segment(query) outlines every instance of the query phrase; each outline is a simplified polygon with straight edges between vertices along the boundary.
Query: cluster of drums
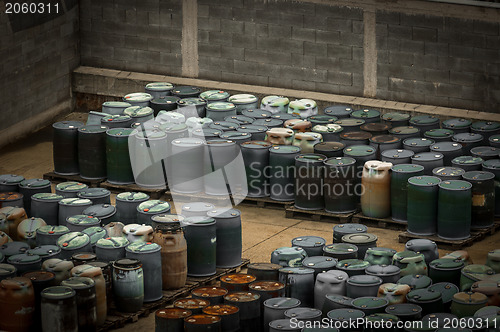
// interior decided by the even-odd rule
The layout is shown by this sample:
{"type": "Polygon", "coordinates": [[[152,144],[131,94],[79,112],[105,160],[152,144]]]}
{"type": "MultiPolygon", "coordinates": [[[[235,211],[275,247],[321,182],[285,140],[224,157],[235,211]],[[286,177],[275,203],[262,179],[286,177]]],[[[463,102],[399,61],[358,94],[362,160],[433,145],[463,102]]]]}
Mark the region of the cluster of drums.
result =
{"type": "Polygon", "coordinates": [[[162,300],[164,290],[178,289],[186,284],[187,276],[199,277],[214,275],[217,267],[228,268],[240,265],[242,248],[241,211],[234,209],[219,209],[207,202],[190,202],[182,205],[179,214],[171,214],[169,202],[151,199],[147,194],[140,192],[124,192],[116,195],[116,206],[111,204],[109,190],[101,188],[89,188],[84,184],[76,182],[65,182],[55,185],[55,193],[51,193],[51,183],[41,179],[25,179],[20,175],[0,174],[0,298],[0,330],[27,331],[38,325],[44,331],[93,331],[105,323],[108,306],[113,302],[117,310],[124,312],[138,312],[144,303],[162,300]]]}

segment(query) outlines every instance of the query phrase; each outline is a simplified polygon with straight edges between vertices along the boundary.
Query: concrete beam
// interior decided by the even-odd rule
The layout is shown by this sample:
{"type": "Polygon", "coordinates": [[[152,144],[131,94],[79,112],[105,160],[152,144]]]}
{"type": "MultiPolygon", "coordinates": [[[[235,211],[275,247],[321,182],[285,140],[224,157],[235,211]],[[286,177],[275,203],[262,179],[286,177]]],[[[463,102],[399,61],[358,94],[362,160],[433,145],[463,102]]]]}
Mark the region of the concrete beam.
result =
{"type": "Polygon", "coordinates": [[[182,76],[189,77],[198,77],[199,68],[198,63],[198,9],[197,0],[183,0],[182,17],[183,17],[182,28],[182,38],[181,42],[182,62],[182,76]]]}
{"type": "Polygon", "coordinates": [[[377,92],[377,58],[376,35],[376,12],[366,8],[363,13],[364,32],[363,37],[364,65],[363,63],[364,90],[363,95],[366,97],[375,97],[377,92]]]}

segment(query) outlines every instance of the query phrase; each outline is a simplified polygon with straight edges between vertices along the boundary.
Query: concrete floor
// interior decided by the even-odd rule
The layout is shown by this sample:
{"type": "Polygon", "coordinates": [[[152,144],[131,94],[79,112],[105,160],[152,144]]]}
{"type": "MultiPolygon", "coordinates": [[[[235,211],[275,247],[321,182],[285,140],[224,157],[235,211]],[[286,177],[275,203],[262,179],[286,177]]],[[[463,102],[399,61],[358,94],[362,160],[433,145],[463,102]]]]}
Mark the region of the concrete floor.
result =
{"type": "MultiPolygon", "coordinates": [[[[283,210],[274,210],[254,207],[238,206],[242,213],[243,243],[243,257],[248,258],[253,262],[269,262],[271,253],[276,248],[291,245],[291,240],[297,236],[312,235],[321,236],[331,243],[332,235],[332,228],[335,224],[295,219],[286,219],[283,210]]],[[[0,174],[17,174],[22,175],[26,178],[40,178],[45,173],[53,170],[52,153],[52,128],[48,127],[18,142],[0,150],[0,174]]],[[[487,252],[495,248],[499,248],[500,234],[499,232],[466,249],[470,254],[474,262],[478,264],[484,264],[487,252]]],[[[394,248],[399,251],[403,250],[404,244],[398,243],[398,232],[393,230],[374,228],[369,228],[369,232],[378,236],[378,246],[394,248]]],[[[154,315],[152,314],[147,317],[116,331],[131,331],[135,330],[146,331],[154,331],[154,315]]],[[[86,121],[86,114],[75,113],[66,117],[74,120],[86,121]]],[[[440,250],[441,255],[450,251],[440,250]]]]}

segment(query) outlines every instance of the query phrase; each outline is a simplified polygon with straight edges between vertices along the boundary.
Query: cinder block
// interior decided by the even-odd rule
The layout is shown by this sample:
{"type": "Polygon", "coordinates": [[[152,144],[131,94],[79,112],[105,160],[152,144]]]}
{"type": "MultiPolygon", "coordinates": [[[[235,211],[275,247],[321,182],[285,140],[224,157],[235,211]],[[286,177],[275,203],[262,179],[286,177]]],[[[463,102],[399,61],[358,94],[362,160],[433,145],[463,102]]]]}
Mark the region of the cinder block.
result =
{"type": "MultiPolygon", "coordinates": [[[[255,9],[254,21],[257,23],[263,23],[267,24],[271,23],[272,24],[277,22],[275,21],[279,20],[279,18],[278,13],[273,12],[266,9],[257,9],[256,11],[255,9]]],[[[247,20],[249,16],[247,11],[247,20]]]]}
{"type": "Polygon", "coordinates": [[[412,39],[415,41],[437,42],[437,29],[432,28],[412,27],[412,39]]]}
{"type": "Polygon", "coordinates": [[[220,31],[220,19],[218,19],[210,17],[206,18],[207,17],[199,17],[198,20],[198,29],[202,30],[213,31],[220,31]]]}
{"type": "Polygon", "coordinates": [[[181,67],[182,65],[182,61],[180,56],[172,53],[161,53],[160,62],[160,64],[175,67],[181,67]]]}
{"type": "Polygon", "coordinates": [[[363,87],[356,86],[340,85],[338,86],[339,90],[339,94],[351,95],[356,96],[362,96],[363,94],[363,87]]]}
{"type": "Polygon", "coordinates": [[[325,83],[317,82],[315,84],[315,89],[314,91],[326,93],[335,94],[339,94],[339,87],[340,86],[329,83],[325,83]]]}
{"type": "Polygon", "coordinates": [[[480,47],[484,48],[486,44],[485,42],[486,40],[486,36],[473,33],[462,33],[460,36],[460,44],[465,46],[480,47]]]}
{"type": "Polygon", "coordinates": [[[240,34],[244,32],[244,22],[232,20],[233,19],[221,19],[220,23],[221,27],[221,31],[227,33],[231,33],[240,34]]]}
{"type": "Polygon", "coordinates": [[[407,39],[411,39],[412,37],[412,29],[411,27],[398,25],[388,24],[388,37],[392,38],[403,39],[403,38],[407,39]]]}
{"type": "Polygon", "coordinates": [[[445,25],[444,17],[435,15],[437,16],[415,14],[400,14],[400,24],[413,27],[418,27],[438,29],[443,29],[445,25]]]}
{"type": "Polygon", "coordinates": [[[207,4],[198,4],[197,10],[198,12],[198,17],[209,17],[209,5],[207,4]]]}
{"type": "MultiPolygon", "coordinates": [[[[303,21],[304,15],[295,13],[288,13],[280,12],[279,15],[279,21],[278,19],[279,24],[284,26],[289,25],[296,27],[304,27],[304,25],[303,21]]],[[[272,22],[267,22],[270,23],[276,23],[276,19],[272,22]]],[[[292,7],[294,7],[289,5],[287,2],[287,6],[292,7]]],[[[293,4],[295,5],[297,2],[293,4]]]]}
{"type": "Polygon", "coordinates": [[[291,38],[292,32],[292,27],[289,21],[287,25],[268,24],[268,33],[270,37],[287,38],[291,38]]]}
{"type": "Polygon", "coordinates": [[[269,35],[268,28],[268,24],[261,23],[257,23],[256,26],[256,36],[267,36],[269,35]]]}
{"type": "Polygon", "coordinates": [[[413,60],[413,55],[412,53],[404,52],[393,51],[389,51],[389,62],[391,65],[404,66],[409,66],[413,65],[414,61],[413,60]]]}
{"type": "Polygon", "coordinates": [[[91,49],[91,55],[92,57],[103,58],[111,58],[113,55],[113,49],[112,47],[102,46],[92,46],[91,49]]]}
{"type": "MultiPolygon", "coordinates": [[[[458,98],[454,98],[450,97],[448,105],[452,107],[454,107],[463,109],[474,110],[475,106],[475,101],[479,99],[474,100],[458,98]]],[[[479,98],[481,99],[479,100],[484,100],[484,98],[479,98]]]]}
{"type": "Polygon", "coordinates": [[[438,64],[438,57],[435,55],[430,55],[414,54],[413,63],[416,68],[418,68],[439,69],[438,64]]]}
{"type": "Polygon", "coordinates": [[[221,56],[221,46],[219,45],[208,44],[202,43],[198,43],[198,52],[200,56],[219,57],[221,56]]]}
{"type": "Polygon", "coordinates": [[[425,42],[424,49],[426,55],[430,55],[447,56],[449,55],[449,45],[445,43],[441,43],[425,42]]]}
{"type": "Polygon", "coordinates": [[[359,61],[364,60],[364,49],[361,47],[352,47],[352,58],[353,60],[357,60],[359,61]]]}
{"type": "Polygon", "coordinates": [[[280,70],[280,66],[276,65],[262,63],[252,62],[246,61],[234,60],[234,72],[238,74],[252,75],[265,76],[269,76],[278,75],[280,70]]]}
{"type": "Polygon", "coordinates": [[[139,50],[137,52],[137,60],[138,62],[151,63],[160,63],[160,52],[155,51],[139,50]]]}
{"type": "Polygon", "coordinates": [[[205,79],[209,80],[220,81],[222,80],[222,75],[221,71],[216,71],[208,69],[204,69],[200,68],[198,77],[201,79],[205,79]]]}
{"type": "Polygon", "coordinates": [[[231,33],[223,32],[210,31],[209,34],[209,43],[212,44],[216,44],[220,45],[231,46],[232,44],[233,36],[235,36],[231,33]]]}
{"type": "Polygon", "coordinates": [[[498,22],[491,22],[475,20],[473,22],[473,29],[474,33],[488,35],[498,36],[499,32],[499,26],[498,22]]]}
{"type": "Polygon", "coordinates": [[[316,30],[312,29],[301,28],[293,26],[292,29],[292,39],[306,41],[315,41],[316,30]]]}
{"type": "Polygon", "coordinates": [[[352,32],[352,20],[343,18],[339,18],[329,17],[327,20],[327,28],[328,30],[339,31],[348,32],[352,32]]]}
{"type": "Polygon", "coordinates": [[[384,23],[392,25],[399,25],[400,23],[400,13],[397,12],[385,11],[378,10],[376,13],[376,22],[379,23],[384,23]]]}
{"type": "Polygon", "coordinates": [[[198,36],[198,42],[205,43],[209,43],[209,31],[202,30],[198,30],[197,34],[198,36]]]}
{"type": "Polygon", "coordinates": [[[244,49],[244,60],[247,61],[258,62],[262,60],[265,56],[266,54],[266,50],[262,49],[250,49],[246,48],[248,49],[244,49]]]}
{"type": "Polygon", "coordinates": [[[292,87],[293,89],[309,91],[314,91],[315,87],[315,82],[308,81],[302,80],[292,80],[292,87]]]}
{"type": "Polygon", "coordinates": [[[361,47],[363,46],[363,35],[346,32],[341,32],[340,35],[340,40],[341,44],[346,45],[361,47]]]}
{"type": "Polygon", "coordinates": [[[278,36],[274,37],[256,37],[257,45],[257,49],[261,49],[266,50],[272,49],[276,50],[277,49],[277,45],[279,45],[280,38],[278,36]]]}
{"type": "Polygon", "coordinates": [[[469,59],[474,57],[474,50],[476,50],[472,47],[469,47],[458,45],[449,44],[449,56],[453,57],[462,58],[469,58],[469,59]]]}
{"type": "Polygon", "coordinates": [[[376,23],[376,35],[377,37],[381,36],[385,36],[385,38],[388,34],[388,25],[385,23],[376,23]]]}
{"type": "Polygon", "coordinates": [[[300,40],[286,39],[280,39],[279,45],[279,49],[284,52],[288,52],[298,54],[303,54],[304,52],[304,42],[300,40]]]}
{"type": "Polygon", "coordinates": [[[332,71],[329,70],[327,74],[327,81],[330,83],[341,85],[346,85],[351,86],[352,84],[352,73],[350,72],[336,71],[338,70],[332,71]]]}
{"type": "Polygon", "coordinates": [[[305,73],[305,69],[301,67],[285,66],[281,66],[278,78],[279,77],[283,80],[290,80],[290,81],[295,79],[298,80],[302,80],[304,77],[305,73]]]}
{"type": "Polygon", "coordinates": [[[500,49],[500,37],[496,36],[486,36],[486,48],[491,49],[500,49]]]}
{"type": "Polygon", "coordinates": [[[447,70],[429,69],[425,68],[427,69],[423,69],[425,76],[425,81],[435,83],[455,83],[450,81],[450,72],[451,71],[447,70]]]}
{"type": "Polygon", "coordinates": [[[305,56],[302,54],[295,53],[291,53],[290,55],[291,57],[290,62],[285,65],[297,66],[307,68],[319,68],[317,67],[316,66],[316,57],[312,56],[305,56]]]}
{"type": "Polygon", "coordinates": [[[318,56],[322,57],[327,56],[327,51],[328,49],[326,44],[321,44],[313,42],[304,41],[303,48],[304,46],[304,55],[317,56],[318,56]]]}
{"type": "Polygon", "coordinates": [[[325,30],[327,26],[327,24],[328,16],[318,15],[304,15],[303,20],[303,26],[304,28],[321,30],[325,30]]]}
{"type": "Polygon", "coordinates": [[[464,72],[481,73],[485,73],[486,66],[484,62],[480,59],[471,60],[467,59],[458,59],[459,64],[458,67],[460,71],[464,72]]]}
{"type": "Polygon", "coordinates": [[[244,22],[244,30],[243,32],[248,35],[255,35],[256,33],[256,23],[252,22],[244,22]]]}
{"type": "Polygon", "coordinates": [[[292,61],[292,55],[291,53],[268,51],[266,55],[265,56],[267,62],[272,64],[285,65],[289,65],[292,61]]]}
{"type": "Polygon", "coordinates": [[[245,58],[245,50],[244,48],[232,47],[222,45],[221,48],[221,58],[226,59],[233,59],[244,60],[245,58]]]}
{"type": "Polygon", "coordinates": [[[223,81],[238,83],[245,84],[261,85],[266,86],[268,85],[268,77],[266,76],[252,75],[246,75],[235,73],[222,72],[221,79],[223,81]]]}
{"type": "Polygon", "coordinates": [[[415,54],[421,54],[423,55],[425,50],[424,46],[424,42],[419,41],[402,39],[401,41],[400,39],[400,51],[407,52],[412,52],[415,54]]]}
{"type": "Polygon", "coordinates": [[[290,80],[285,80],[280,77],[270,77],[268,78],[269,86],[287,88],[291,89],[292,87],[292,81],[290,80]]]}
{"type": "Polygon", "coordinates": [[[462,86],[460,85],[451,84],[447,83],[439,83],[437,86],[437,93],[435,93],[439,96],[451,97],[460,98],[462,91],[462,86]]]}
{"type": "MultiPolygon", "coordinates": [[[[344,45],[328,45],[328,47],[327,56],[330,57],[348,59],[353,59],[353,47],[344,45]]],[[[359,50],[361,48],[355,48],[359,50]]]]}
{"type": "Polygon", "coordinates": [[[339,62],[339,70],[341,71],[353,73],[362,73],[363,71],[363,62],[361,61],[352,60],[344,59],[340,59],[339,62]]]}
{"type": "Polygon", "coordinates": [[[352,20],[352,32],[356,34],[363,34],[364,32],[364,25],[363,21],[359,20],[352,20]]]}
{"type": "Polygon", "coordinates": [[[249,48],[255,48],[256,46],[256,38],[255,36],[243,35],[234,35],[233,33],[232,38],[232,46],[236,47],[249,48]]]}
{"type": "Polygon", "coordinates": [[[340,32],[338,31],[332,31],[316,30],[316,42],[318,43],[333,44],[340,44],[340,32]]]}
{"type": "Polygon", "coordinates": [[[496,49],[492,49],[474,48],[473,51],[473,55],[469,57],[468,58],[476,60],[480,59],[486,63],[498,63],[500,60],[500,50],[496,49]]]}
{"type": "Polygon", "coordinates": [[[128,48],[114,47],[113,59],[125,61],[136,62],[137,60],[137,50],[135,49],[128,48]]]}
{"type": "Polygon", "coordinates": [[[252,22],[251,18],[255,17],[256,13],[256,10],[252,8],[252,9],[247,7],[245,8],[239,8],[235,7],[233,8],[232,9],[232,18],[238,21],[248,22],[252,22]]]}
{"type": "Polygon", "coordinates": [[[232,16],[232,7],[228,6],[213,4],[209,6],[209,16],[215,18],[231,18],[232,16]]]}
{"type": "Polygon", "coordinates": [[[385,50],[378,50],[377,53],[377,63],[380,64],[388,64],[389,62],[389,51],[385,50]]]}
{"type": "Polygon", "coordinates": [[[447,56],[439,56],[437,57],[438,61],[438,68],[444,69],[455,70],[459,70],[460,63],[459,58],[455,58],[447,56]]]}

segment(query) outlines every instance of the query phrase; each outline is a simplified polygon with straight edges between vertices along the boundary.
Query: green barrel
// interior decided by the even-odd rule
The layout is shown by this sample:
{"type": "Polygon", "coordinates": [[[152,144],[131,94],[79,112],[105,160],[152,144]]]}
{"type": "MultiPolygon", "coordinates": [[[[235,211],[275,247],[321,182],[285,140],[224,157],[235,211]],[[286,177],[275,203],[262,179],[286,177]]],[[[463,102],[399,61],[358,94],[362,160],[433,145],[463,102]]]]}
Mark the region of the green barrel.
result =
{"type": "Polygon", "coordinates": [[[415,154],[423,152],[429,152],[430,150],[430,146],[436,143],[434,142],[436,141],[426,138],[415,137],[411,138],[408,138],[404,139],[403,143],[403,147],[404,149],[413,151],[415,154]]]}
{"type": "Polygon", "coordinates": [[[262,141],[251,141],[242,143],[240,147],[242,156],[244,161],[247,181],[248,195],[250,197],[262,197],[269,196],[269,179],[265,173],[267,168],[269,167],[269,150],[271,147],[270,143],[262,141]]]}
{"type": "Polygon", "coordinates": [[[209,124],[209,128],[216,129],[217,129],[223,132],[228,131],[235,131],[239,126],[238,124],[234,122],[222,121],[216,121],[214,122],[209,124]]]}
{"type": "Polygon", "coordinates": [[[315,154],[301,154],[295,157],[296,178],[295,179],[295,207],[305,210],[319,210],[324,208],[323,190],[323,162],[327,159],[326,156],[315,154]]]}
{"type": "Polygon", "coordinates": [[[449,129],[432,129],[425,132],[424,133],[424,137],[430,139],[434,140],[436,143],[439,142],[444,142],[446,141],[451,142],[452,140],[452,136],[455,134],[453,130],[449,129]]]}
{"type": "Polygon", "coordinates": [[[51,181],[44,179],[26,179],[19,183],[19,191],[23,196],[23,205],[26,212],[28,216],[31,216],[31,198],[34,194],[41,193],[51,193],[51,181]]]}
{"type": "Polygon", "coordinates": [[[324,142],[318,143],[314,145],[314,153],[316,154],[320,154],[324,155],[328,158],[337,157],[342,157],[343,155],[343,150],[345,147],[344,143],[329,141],[328,142],[324,142]]]}
{"type": "MultiPolygon", "coordinates": [[[[362,190],[361,181],[364,165],[366,161],[372,160],[376,160],[376,148],[368,145],[353,145],[343,149],[344,157],[350,157],[356,159],[355,168],[355,182],[356,188],[355,196],[357,202],[359,202],[362,190]]],[[[390,149],[386,151],[391,151],[390,149]]]]}
{"type": "Polygon", "coordinates": [[[350,118],[361,119],[365,121],[365,123],[376,123],[380,121],[380,112],[376,110],[365,109],[361,110],[358,110],[354,111],[350,114],[350,118]]]}
{"type": "Polygon", "coordinates": [[[321,114],[322,115],[314,115],[307,118],[307,121],[310,121],[313,127],[316,125],[321,125],[332,124],[339,119],[333,116],[321,114]]]}
{"type": "Polygon", "coordinates": [[[100,221],[101,225],[106,225],[112,222],[118,221],[117,219],[115,206],[108,204],[97,204],[89,207],[85,209],[82,214],[89,216],[97,217],[100,221]]]}
{"type": "Polygon", "coordinates": [[[206,116],[211,119],[215,121],[223,121],[226,117],[231,116],[236,116],[236,107],[237,106],[232,103],[222,101],[224,102],[217,102],[209,103],[206,108],[206,116]]]}
{"type": "Polygon", "coordinates": [[[269,166],[270,198],[274,200],[283,201],[293,201],[295,192],[294,188],[295,178],[295,157],[299,155],[300,151],[299,147],[288,145],[284,146],[274,146],[268,149],[270,153],[269,158],[269,166]]]}
{"type": "Polygon", "coordinates": [[[453,130],[455,134],[464,133],[465,133],[469,132],[472,122],[469,120],[462,118],[451,118],[453,119],[449,119],[442,122],[442,128],[447,129],[453,130]]]}
{"type": "Polygon", "coordinates": [[[112,115],[118,115],[123,113],[124,109],[131,106],[129,103],[121,101],[107,101],[103,103],[101,109],[103,114],[104,113],[112,115]]]}
{"type": "Polygon", "coordinates": [[[410,117],[411,118],[410,114],[405,113],[393,112],[389,112],[381,115],[381,120],[386,123],[391,125],[391,127],[393,127],[408,126],[409,122],[410,117]]]}
{"type": "Polygon", "coordinates": [[[140,192],[123,192],[116,195],[116,206],[118,218],[119,221],[125,224],[130,224],[137,223],[137,206],[141,203],[146,201],[150,198],[147,194],[140,192]]]}
{"type": "Polygon", "coordinates": [[[341,240],[345,243],[356,245],[358,248],[358,256],[360,259],[365,257],[366,252],[369,248],[376,247],[378,238],[376,235],[368,233],[362,233],[358,234],[348,234],[343,236],[341,240]]]}
{"type": "Polygon", "coordinates": [[[273,114],[280,113],[286,113],[288,108],[288,105],[290,101],[289,98],[282,96],[272,95],[268,95],[270,96],[265,96],[261,101],[260,108],[272,112],[273,114]]]}
{"type": "Polygon", "coordinates": [[[356,160],[349,157],[335,157],[324,160],[325,167],[324,172],[324,186],[323,190],[325,203],[325,211],[332,213],[348,213],[356,211],[357,207],[357,202],[356,187],[357,183],[356,172],[356,160]]]}
{"type": "Polygon", "coordinates": [[[172,94],[172,90],[174,89],[174,85],[172,83],[166,82],[152,82],[145,85],[145,92],[149,94],[154,98],[158,98],[162,96],[167,96],[172,94]]]}
{"type": "Polygon", "coordinates": [[[470,154],[474,157],[478,157],[481,158],[486,161],[492,159],[497,159],[500,153],[500,149],[495,147],[489,146],[477,146],[479,147],[475,147],[470,150],[470,154]]]}
{"type": "MultiPolygon", "coordinates": [[[[338,243],[342,242],[342,237],[349,234],[352,234],[367,233],[368,227],[362,224],[351,223],[347,223],[345,224],[339,224],[334,226],[333,229],[333,241],[334,243],[338,243]]],[[[362,258],[364,257],[359,257],[362,258]]]]}
{"type": "MultiPolygon", "coordinates": [[[[262,119],[271,118],[273,114],[269,111],[264,110],[260,109],[248,109],[243,111],[242,110],[242,115],[253,118],[254,119],[262,119]]],[[[299,118],[298,116],[295,118],[299,118]]]]}
{"type": "Polygon", "coordinates": [[[109,128],[128,128],[132,125],[133,121],[133,120],[130,116],[126,115],[110,115],[102,118],[101,119],[101,125],[106,126],[109,128]]]}
{"type": "Polygon", "coordinates": [[[394,127],[389,130],[389,134],[399,137],[403,141],[408,138],[417,138],[421,136],[419,128],[412,126],[397,126],[399,127],[394,127]]]}
{"type": "Polygon", "coordinates": [[[126,95],[123,97],[123,101],[127,102],[133,106],[140,106],[144,107],[149,106],[149,102],[153,99],[153,96],[147,93],[139,92],[134,92],[136,93],[131,93],[126,95]]]}
{"type": "Polygon", "coordinates": [[[372,136],[369,140],[369,145],[375,147],[377,152],[377,159],[380,159],[381,153],[386,150],[393,149],[401,149],[401,145],[402,145],[400,138],[396,137],[397,136],[383,134],[382,135],[372,136]]]}
{"type": "Polygon", "coordinates": [[[471,133],[466,132],[468,133],[462,133],[456,134],[452,137],[452,141],[455,142],[462,144],[463,148],[464,154],[469,154],[471,149],[475,147],[480,146],[482,145],[483,137],[481,134],[471,133]]]}
{"type": "Polygon", "coordinates": [[[334,243],[336,244],[331,244],[323,246],[323,255],[334,258],[338,260],[352,259],[356,259],[358,256],[358,250],[357,246],[351,244],[343,243],[334,243]]]}
{"type": "Polygon", "coordinates": [[[355,131],[359,131],[361,126],[365,124],[365,121],[361,119],[349,118],[346,118],[335,121],[335,124],[339,125],[343,128],[343,132],[355,131]]]}
{"type": "Polygon", "coordinates": [[[441,312],[443,303],[442,300],[442,295],[437,291],[430,290],[427,288],[422,289],[417,289],[410,292],[406,295],[407,301],[409,303],[416,304],[422,307],[422,314],[424,315],[428,314],[441,312]]]}
{"type": "Polygon", "coordinates": [[[139,224],[152,225],[152,217],[156,215],[165,214],[169,213],[171,208],[170,204],[168,202],[160,200],[149,200],[139,204],[137,207],[137,221],[139,224]]]}
{"type": "MultiPolygon", "coordinates": [[[[411,157],[411,163],[420,165],[424,166],[424,175],[431,175],[434,168],[444,166],[444,155],[443,153],[431,151],[432,152],[425,152],[416,154],[411,157]]],[[[443,143],[449,143],[448,141],[443,143]]]]}
{"type": "Polygon", "coordinates": [[[129,128],[116,128],[107,130],[106,149],[106,154],[107,172],[108,182],[115,184],[131,184],[135,182],[130,159],[129,148],[129,136],[134,135],[136,130],[129,128]]]}
{"type": "Polygon", "coordinates": [[[237,114],[242,114],[243,110],[256,109],[259,107],[259,102],[257,97],[253,95],[249,94],[237,94],[229,97],[228,100],[230,102],[237,106],[236,107],[237,114]]]}
{"type": "Polygon", "coordinates": [[[251,140],[251,134],[243,132],[235,131],[226,131],[222,133],[218,136],[222,139],[229,140],[236,142],[239,146],[240,145],[245,142],[247,142],[251,140]]]}
{"type": "Polygon", "coordinates": [[[443,181],[439,184],[437,230],[437,234],[440,238],[452,240],[458,240],[470,237],[471,219],[472,193],[472,184],[466,181],[458,180],[443,181]]]}
{"type": "Polygon", "coordinates": [[[500,273],[500,249],[495,249],[488,252],[486,261],[485,265],[486,265],[494,269],[496,273],[500,273]]]}
{"type": "Polygon", "coordinates": [[[396,253],[393,257],[392,264],[395,265],[401,269],[400,273],[401,277],[411,274],[417,275],[420,274],[427,275],[427,266],[425,262],[425,258],[423,254],[411,251],[404,251],[396,253]]]}
{"type": "Polygon", "coordinates": [[[474,133],[479,134],[483,136],[483,141],[481,142],[485,145],[489,143],[488,142],[489,137],[493,135],[500,134],[500,124],[499,122],[487,121],[478,121],[473,123],[472,124],[470,128],[472,133],[474,133]]]}
{"type": "Polygon", "coordinates": [[[184,98],[177,101],[178,108],[177,111],[182,114],[187,118],[192,117],[200,117],[202,118],[206,116],[206,108],[207,104],[205,100],[201,98],[197,97],[192,98],[184,98]]]}
{"type": "Polygon", "coordinates": [[[111,204],[111,200],[110,199],[111,193],[108,189],[102,188],[88,188],[78,192],[77,197],[79,198],[86,199],[90,199],[94,205],[99,204],[111,204]]]}
{"type": "Polygon", "coordinates": [[[159,112],[163,110],[169,112],[167,111],[172,111],[176,109],[177,107],[177,103],[176,103],[180,98],[176,96],[161,96],[163,97],[156,98],[150,101],[150,106],[154,111],[154,116],[157,116],[159,112]]]}
{"type": "Polygon", "coordinates": [[[324,114],[337,117],[338,119],[349,118],[351,113],[354,111],[348,106],[346,105],[331,105],[333,106],[329,106],[324,109],[324,114]]]}
{"type": "Polygon", "coordinates": [[[493,159],[483,162],[482,166],[482,170],[490,172],[494,174],[495,176],[494,182],[495,190],[495,216],[500,216],[500,159],[493,159]]]}
{"type": "Polygon", "coordinates": [[[461,168],[467,172],[470,171],[476,171],[481,170],[481,166],[484,161],[483,159],[479,157],[467,156],[463,155],[465,156],[460,156],[455,158],[451,161],[452,166],[461,168]]]}
{"type": "Polygon", "coordinates": [[[354,308],[363,311],[367,315],[380,314],[385,312],[385,308],[388,304],[388,300],[383,298],[366,296],[367,297],[360,297],[356,299],[352,302],[354,308]]]}
{"type": "Polygon", "coordinates": [[[440,178],[428,176],[415,176],[408,179],[407,206],[407,210],[408,232],[418,235],[431,235],[436,233],[437,227],[437,218],[439,185],[441,182],[440,178]]]}
{"type": "MultiPolygon", "coordinates": [[[[241,126],[253,124],[252,123],[256,120],[253,118],[242,115],[230,115],[232,116],[227,116],[222,120],[230,122],[234,122],[240,125],[241,126]]],[[[283,121],[280,122],[283,123],[283,121]]],[[[204,118],[207,119],[209,118],[204,118]]]]}
{"type": "Polygon", "coordinates": [[[467,292],[461,292],[455,294],[452,299],[451,308],[450,306],[451,313],[455,315],[460,318],[469,317],[473,316],[478,310],[486,306],[488,300],[487,296],[481,293],[467,292]]]}
{"type": "Polygon", "coordinates": [[[382,161],[392,163],[393,165],[406,164],[410,164],[415,153],[413,151],[404,149],[387,149],[389,150],[382,151],[380,155],[382,161]]]}
{"type": "Polygon", "coordinates": [[[108,127],[100,125],[89,125],[78,128],[78,159],[81,177],[87,179],[102,179],[106,178],[106,132],[108,127]]]}
{"type": "MultiPolygon", "coordinates": [[[[236,131],[251,134],[251,139],[254,141],[265,141],[266,133],[268,131],[268,127],[264,126],[256,125],[250,124],[252,125],[241,125],[240,127],[236,128],[236,131]]],[[[209,130],[214,130],[212,129],[206,129],[209,130]]],[[[219,137],[218,134],[217,137],[219,137]]]]}
{"type": "Polygon", "coordinates": [[[438,167],[433,169],[432,174],[432,175],[437,177],[441,179],[442,181],[451,180],[461,180],[463,175],[465,172],[462,168],[456,167],[438,167]]]}
{"type": "MultiPolygon", "coordinates": [[[[365,253],[364,260],[368,262],[373,265],[391,265],[394,254],[396,254],[396,250],[390,248],[380,247],[369,247],[365,253]]],[[[398,274],[399,276],[399,271],[398,274]]]]}
{"type": "Polygon", "coordinates": [[[280,119],[270,118],[265,118],[263,119],[254,119],[256,120],[252,121],[252,124],[256,125],[265,126],[269,128],[272,128],[283,127],[284,121],[280,119]]]}
{"type": "Polygon", "coordinates": [[[446,282],[450,282],[458,286],[460,285],[461,269],[466,265],[463,261],[459,259],[454,259],[442,258],[440,259],[436,259],[429,263],[429,277],[432,279],[433,283],[446,282]]]}
{"type": "MultiPolygon", "coordinates": [[[[365,269],[371,265],[369,262],[359,259],[345,259],[339,261],[336,266],[337,270],[340,270],[346,272],[349,276],[350,277],[357,275],[361,275],[365,276],[365,269]]],[[[380,281],[379,286],[381,283],[381,278],[380,281]]],[[[372,276],[367,276],[368,277],[374,277],[372,276]]]]}
{"type": "Polygon", "coordinates": [[[154,112],[152,108],[150,107],[132,106],[127,108],[126,108],[123,113],[131,117],[133,123],[144,123],[150,121],[154,121],[154,112]]]}
{"type": "Polygon", "coordinates": [[[432,290],[440,292],[442,296],[443,306],[443,311],[448,313],[451,302],[453,295],[459,292],[459,290],[458,286],[452,283],[448,282],[438,282],[440,283],[435,283],[428,288],[432,290]]]}
{"type": "Polygon", "coordinates": [[[479,281],[492,278],[496,271],[490,267],[486,265],[475,264],[471,264],[464,267],[461,272],[460,283],[460,290],[465,291],[470,290],[472,285],[477,281],[479,281]]]}
{"type": "Polygon", "coordinates": [[[407,221],[408,193],[408,179],[415,176],[423,176],[423,166],[412,164],[400,164],[398,165],[394,165],[391,169],[391,186],[390,190],[391,194],[391,215],[393,220],[400,221],[407,221]]]}
{"type": "Polygon", "coordinates": [[[410,126],[413,126],[419,128],[421,133],[424,133],[429,130],[435,129],[439,129],[440,125],[439,118],[433,115],[416,115],[418,116],[413,116],[409,121],[410,126]]]}
{"type": "Polygon", "coordinates": [[[187,249],[188,275],[197,277],[214,275],[216,272],[216,224],[215,219],[208,217],[189,217],[184,220],[183,224],[185,225],[185,236],[187,244],[187,249]]]}
{"type": "Polygon", "coordinates": [[[87,189],[88,187],[87,185],[79,182],[72,181],[68,181],[66,182],[62,182],[56,185],[55,188],[55,193],[64,197],[62,198],[75,198],[77,197],[77,193],[81,190],[87,189]]]}
{"type": "Polygon", "coordinates": [[[495,176],[493,173],[485,171],[473,171],[467,172],[463,175],[463,180],[470,182],[472,185],[472,197],[471,220],[471,229],[476,229],[487,228],[493,225],[495,218],[495,176]]]}
{"type": "Polygon", "coordinates": [[[53,129],[53,152],[54,172],[58,174],[67,175],[74,175],[79,173],[78,158],[78,129],[84,125],[81,121],[63,121],[61,122],[57,122],[52,125],[53,129]]]}
{"type": "Polygon", "coordinates": [[[203,99],[208,103],[206,104],[208,104],[216,102],[225,102],[231,96],[228,92],[220,90],[208,90],[203,92],[198,96],[203,99]]]}

